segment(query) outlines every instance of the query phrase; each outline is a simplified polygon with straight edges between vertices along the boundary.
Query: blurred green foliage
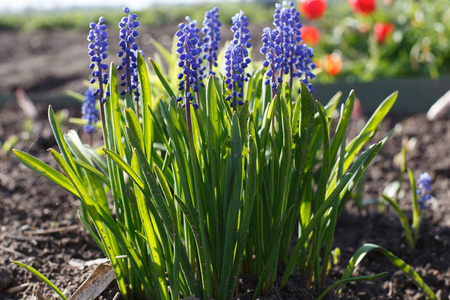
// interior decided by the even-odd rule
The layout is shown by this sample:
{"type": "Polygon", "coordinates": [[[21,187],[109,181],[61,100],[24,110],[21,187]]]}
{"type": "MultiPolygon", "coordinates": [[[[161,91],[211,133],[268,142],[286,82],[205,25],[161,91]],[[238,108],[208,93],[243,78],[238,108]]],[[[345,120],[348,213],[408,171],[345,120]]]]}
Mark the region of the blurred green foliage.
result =
{"type": "Polygon", "coordinates": [[[318,27],[321,35],[319,43],[315,48],[316,56],[321,57],[336,51],[342,56],[343,66],[341,73],[336,76],[321,74],[318,79],[326,82],[345,79],[350,82],[357,81],[370,81],[375,79],[411,76],[416,76],[434,78],[450,73],[450,2],[446,0],[391,0],[377,1],[377,8],[372,14],[368,15],[355,14],[346,0],[329,1],[328,10],[323,18],[306,23],[318,27]],[[376,22],[390,23],[395,26],[394,32],[388,35],[384,43],[380,44],[376,40],[373,27],[376,22]]]}

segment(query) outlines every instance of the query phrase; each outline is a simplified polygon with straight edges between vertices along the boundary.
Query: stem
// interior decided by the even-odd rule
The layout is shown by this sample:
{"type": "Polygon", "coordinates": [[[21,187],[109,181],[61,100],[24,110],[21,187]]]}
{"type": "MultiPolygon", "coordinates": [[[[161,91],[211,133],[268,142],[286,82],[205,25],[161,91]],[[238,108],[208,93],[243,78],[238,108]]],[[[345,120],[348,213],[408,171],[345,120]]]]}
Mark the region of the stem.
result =
{"type": "Polygon", "coordinates": [[[139,100],[136,100],[136,114],[139,120],[139,100]]]}
{"type": "MultiPolygon", "coordinates": [[[[273,84],[274,83],[276,84],[275,72],[274,68],[274,64],[272,62],[271,66],[272,64],[272,76],[271,80],[273,84]]],[[[270,86],[270,87],[272,91],[272,101],[275,97],[276,93],[272,86],[270,86]]]]}
{"type": "MultiPolygon", "coordinates": [[[[275,79],[276,81],[275,75],[274,66],[272,62],[272,83],[275,83],[276,85],[275,79]]],[[[273,114],[272,117],[271,123],[272,137],[274,134],[274,120],[275,114],[273,114]]],[[[272,101],[273,101],[276,95],[275,89],[272,88],[272,86],[271,85],[272,96],[272,101]]]]}
{"type": "Polygon", "coordinates": [[[105,146],[107,145],[107,136],[106,123],[105,114],[104,103],[100,102],[101,120],[102,124],[103,134],[104,138],[105,146]]]}
{"type": "MultiPolygon", "coordinates": [[[[100,103],[100,107],[102,126],[104,134],[105,146],[106,144],[106,138],[107,140],[106,131],[106,124],[104,107],[104,103],[102,100],[104,95],[103,84],[103,78],[102,73],[101,62],[97,62],[97,67],[99,72],[98,77],[99,91],[99,95],[98,95],[100,103]]],[[[102,41],[101,34],[98,35],[98,40],[101,45],[102,41]]],[[[100,58],[101,56],[100,47],[98,50],[97,48],[97,54],[100,58]]],[[[97,25],[99,30],[100,30],[100,26],[98,25],[97,25]]]]}
{"type": "Polygon", "coordinates": [[[233,99],[233,113],[236,112],[237,100],[236,101],[237,96],[236,91],[236,83],[234,79],[233,81],[233,94],[234,92],[233,99]]]}
{"type": "Polygon", "coordinates": [[[214,33],[214,31],[213,14],[211,14],[211,30],[212,36],[210,38],[210,42],[209,40],[210,45],[209,50],[209,74],[212,74],[213,63],[212,52],[211,46],[212,40],[213,42],[215,38],[214,33]]]}
{"type": "MultiPolygon", "coordinates": [[[[292,97],[292,93],[293,77],[293,66],[291,62],[290,66],[289,81],[289,88],[291,97],[292,97]]],[[[291,98],[290,100],[292,100],[291,98]]]]}
{"type": "Polygon", "coordinates": [[[283,29],[283,24],[280,19],[281,25],[281,44],[280,42],[281,48],[281,63],[280,74],[280,78],[283,79],[284,71],[284,60],[285,56],[283,44],[284,44],[284,37],[282,27],[283,29]]]}
{"type": "MultiPolygon", "coordinates": [[[[233,106],[233,113],[236,112],[237,100],[236,81],[233,77],[233,76],[236,72],[236,71],[232,62],[231,66],[231,70],[232,86],[233,86],[232,91],[233,98],[232,102],[233,106]]],[[[234,49],[235,51],[235,46],[233,46],[232,56],[232,60],[231,61],[233,62],[235,58],[235,54],[234,49]]]]}
{"type": "Polygon", "coordinates": [[[190,96],[189,98],[190,90],[189,76],[190,74],[190,64],[191,63],[187,62],[186,63],[188,69],[188,73],[185,76],[185,99],[186,119],[188,132],[189,138],[190,139],[193,137],[192,130],[191,114],[190,109],[190,96]]]}

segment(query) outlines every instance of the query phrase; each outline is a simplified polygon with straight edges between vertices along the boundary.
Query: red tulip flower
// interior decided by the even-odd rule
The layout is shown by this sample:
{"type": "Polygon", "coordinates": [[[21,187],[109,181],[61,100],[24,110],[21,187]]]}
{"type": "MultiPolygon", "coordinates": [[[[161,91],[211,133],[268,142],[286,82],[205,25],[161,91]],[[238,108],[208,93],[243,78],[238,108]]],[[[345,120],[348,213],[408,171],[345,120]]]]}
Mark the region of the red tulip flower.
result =
{"type": "Polygon", "coordinates": [[[374,33],[377,41],[379,45],[382,45],[385,41],[386,37],[391,34],[394,30],[394,25],[390,23],[380,23],[378,22],[374,24],[374,33]]]}
{"type": "Polygon", "coordinates": [[[326,0],[300,0],[299,5],[299,9],[302,14],[306,16],[306,18],[310,20],[319,18],[324,14],[326,10],[327,4],[326,0]]]}
{"type": "Polygon", "coordinates": [[[320,34],[318,29],[317,28],[313,26],[303,25],[301,29],[300,28],[301,34],[301,36],[303,40],[303,42],[310,46],[314,46],[318,44],[320,34]]]}
{"type": "Polygon", "coordinates": [[[331,75],[335,76],[335,75],[339,74],[342,68],[342,61],[340,55],[336,53],[331,53],[333,54],[328,54],[325,58],[324,67],[326,72],[331,75]]]}
{"type": "Polygon", "coordinates": [[[375,0],[348,0],[349,4],[351,5],[354,12],[356,13],[369,14],[373,12],[375,10],[376,2],[375,0]]]}

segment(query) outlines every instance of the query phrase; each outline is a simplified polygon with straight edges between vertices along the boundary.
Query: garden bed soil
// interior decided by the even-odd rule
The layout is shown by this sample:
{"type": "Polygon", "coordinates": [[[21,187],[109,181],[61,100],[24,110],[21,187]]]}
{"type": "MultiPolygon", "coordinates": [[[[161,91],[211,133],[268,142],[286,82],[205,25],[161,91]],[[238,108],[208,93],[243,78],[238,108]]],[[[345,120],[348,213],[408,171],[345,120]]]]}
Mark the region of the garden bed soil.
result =
{"type": "MultiPolygon", "coordinates": [[[[402,228],[398,219],[392,209],[380,211],[377,205],[369,205],[360,212],[350,200],[337,223],[334,246],[341,248],[342,254],[338,264],[332,267],[327,285],[333,283],[341,277],[352,254],[364,243],[373,243],[383,246],[410,264],[423,278],[440,299],[449,299],[450,280],[450,197],[448,189],[450,185],[450,119],[429,122],[424,115],[408,116],[391,116],[384,121],[374,140],[380,140],[390,129],[396,127],[393,135],[369,167],[365,189],[365,199],[379,198],[381,192],[388,183],[397,179],[399,171],[392,158],[400,151],[402,139],[414,137],[418,139],[416,146],[408,155],[407,165],[417,177],[421,172],[429,172],[433,178],[432,185],[434,198],[426,211],[416,250],[412,253],[407,249],[402,228]]],[[[25,299],[34,296],[38,299],[49,299],[55,296],[54,292],[32,274],[13,264],[10,260],[17,260],[33,266],[46,276],[67,295],[71,295],[92,272],[95,266],[86,266],[82,264],[104,256],[81,225],[77,217],[78,204],[76,199],[65,191],[20,164],[12,153],[1,156],[0,171],[0,299],[25,299]]],[[[331,295],[328,299],[425,299],[409,278],[392,266],[380,252],[368,253],[357,269],[357,275],[367,275],[388,271],[387,275],[376,281],[349,283],[340,295],[331,295]]],[[[0,109],[0,142],[15,134],[21,137],[15,148],[25,151],[52,165],[56,165],[45,149],[56,146],[48,124],[44,105],[38,106],[39,117],[35,124],[35,132],[27,137],[22,132],[24,117],[17,104],[10,102],[0,109]]],[[[305,281],[297,276],[292,276],[284,291],[276,287],[261,299],[314,299],[317,294],[305,287],[305,281]]],[[[256,284],[255,277],[243,276],[238,299],[249,299],[256,284]]],[[[399,203],[402,209],[411,216],[410,191],[399,203]]],[[[116,291],[112,285],[102,297],[111,299],[116,291]]],[[[79,117],[79,108],[70,109],[71,116],[79,117]]]]}

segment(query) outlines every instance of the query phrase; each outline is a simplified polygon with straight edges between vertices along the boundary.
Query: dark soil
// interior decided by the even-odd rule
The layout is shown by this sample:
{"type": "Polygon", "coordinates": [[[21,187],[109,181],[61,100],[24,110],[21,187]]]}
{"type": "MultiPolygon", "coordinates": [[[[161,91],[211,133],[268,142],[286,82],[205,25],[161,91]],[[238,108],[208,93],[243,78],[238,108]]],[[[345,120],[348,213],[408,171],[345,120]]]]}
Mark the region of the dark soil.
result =
{"type": "MultiPolygon", "coordinates": [[[[434,198],[426,211],[416,250],[412,253],[407,249],[402,228],[396,214],[390,209],[381,211],[376,204],[369,205],[360,212],[351,200],[342,214],[337,225],[334,246],[341,249],[342,255],[338,264],[332,267],[329,278],[330,283],[337,281],[341,276],[349,259],[356,250],[365,243],[373,243],[383,246],[410,264],[424,279],[440,299],[449,299],[450,287],[450,185],[450,119],[431,122],[423,115],[395,117],[391,115],[383,124],[374,140],[378,141],[392,128],[396,128],[392,137],[368,169],[365,199],[378,199],[385,186],[398,178],[399,168],[393,163],[393,157],[400,152],[402,139],[417,137],[416,147],[409,153],[407,165],[417,177],[421,172],[429,172],[433,178],[432,191],[434,198]]],[[[104,256],[80,224],[77,215],[78,204],[76,199],[63,190],[21,165],[13,155],[2,153],[0,167],[0,299],[23,299],[42,295],[44,300],[54,297],[54,292],[33,275],[9,261],[16,260],[29,264],[44,274],[68,296],[93,272],[93,267],[82,264],[104,256]],[[61,232],[51,233],[57,227],[61,232]]],[[[61,93],[65,88],[83,92],[82,80],[89,78],[86,33],[53,30],[18,34],[10,32],[0,32],[0,94],[11,93],[17,86],[31,92],[61,93]]],[[[330,296],[331,299],[423,299],[424,297],[410,279],[393,267],[382,254],[375,252],[366,256],[357,269],[357,275],[367,275],[388,271],[387,275],[376,281],[347,284],[342,294],[330,296]]],[[[34,131],[30,136],[23,132],[24,115],[13,100],[0,108],[0,143],[4,142],[14,134],[20,136],[15,148],[25,151],[52,165],[56,165],[45,149],[56,146],[48,124],[45,105],[38,106],[39,115],[34,131]]],[[[284,290],[275,288],[262,299],[314,299],[316,294],[305,287],[305,280],[297,276],[293,276],[284,290]]],[[[148,33],[142,35],[142,47],[146,53],[152,53],[151,37],[168,47],[177,26],[173,25],[162,28],[147,29],[148,33]]],[[[243,276],[242,281],[240,299],[248,299],[250,295],[244,291],[254,289],[256,282],[253,277],[243,276]]],[[[400,201],[401,208],[411,216],[410,191],[400,201]]],[[[117,50],[115,30],[110,30],[111,52],[117,50]]],[[[69,110],[71,116],[79,117],[79,108],[69,110]]],[[[262,32],[262,28],[254,28],[255,32],[262,32]]]]}

